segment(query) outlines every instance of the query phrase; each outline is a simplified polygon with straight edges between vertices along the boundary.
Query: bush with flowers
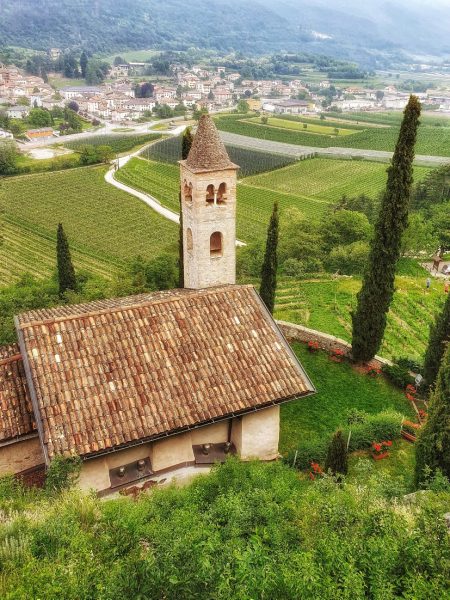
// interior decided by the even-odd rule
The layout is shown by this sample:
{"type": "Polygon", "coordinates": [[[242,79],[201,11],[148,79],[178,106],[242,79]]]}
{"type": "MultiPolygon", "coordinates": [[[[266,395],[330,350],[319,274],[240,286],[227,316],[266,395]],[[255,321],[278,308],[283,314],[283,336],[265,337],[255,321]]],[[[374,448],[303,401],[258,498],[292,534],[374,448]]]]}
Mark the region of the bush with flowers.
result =
{"type": "Polygon", "coordinates": [[[345,355],[344,350],[343,350],[339,348],[335,348],[331,351],[330,358],[335,362],[339,362],[339,363],[343,361],[345,355]]]}
{"type": "Polygon", "coordinates": [[[308,350],[311,352],[315,352],[319,350],[319,345],[318,341],[309,340],[311,341],[308,342],[308,350]]]}
{"type": "Polygon", "coordinates": [[[389,449],[392,445],[392,441],[388,440],[389,441],[375,442],[372,443],[372,455],[375,460],[379,460],[384,458],[389,455],[389,449]]]}
{"type": "Polygon", "coordinates": [[[319,464],[319,463],[313,461],[312,463],[311,461],[309,476],[311,480],[313,480],[317,477],[319,477],[323,475],[323,471],[319,464]]]}

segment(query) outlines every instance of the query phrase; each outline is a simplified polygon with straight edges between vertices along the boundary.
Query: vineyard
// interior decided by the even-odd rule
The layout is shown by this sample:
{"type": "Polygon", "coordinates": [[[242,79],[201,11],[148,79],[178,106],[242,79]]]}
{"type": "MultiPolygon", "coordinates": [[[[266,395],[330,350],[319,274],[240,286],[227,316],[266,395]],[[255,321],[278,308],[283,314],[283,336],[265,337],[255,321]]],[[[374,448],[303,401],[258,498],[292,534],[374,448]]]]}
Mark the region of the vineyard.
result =
{"type": "MultiPolygon", "coordinates": [[[[247,178],[244,183],[290,194],[301,194],[330,202],[335,202],[341,198],[343,194],[350,196],[355,196],[363,194],[374,198],[385,186],[387,177],[387,165],[380,163],[365,161],[314,158],[316,159],[301,161],[277,171],[247,178]]],[[[431,169],[423,167],[414,167],[414,180],[418,181],[424,178],[431,169]]]]}
{"type": "MultiPolygon", "coordinates": [[[[395,125],[382,128],[370,128],[356,132],[350,136],[341,136],[331,137],[306,133],[302,130],[298,131],[249,122],[248,118],[241,115],[223,115],[215,117],[216,126],[221,130],[265,140],[301,145],[326,148],[331,146],[384,151],[393,151],[398,137],[399,126],[395,125]]],[[[426,155],[450,156],[450,137],[447,127],[439,127],[422,124],[419,130],[416,148],[416,154],[426,155]]]]}
{"type": "Polygon", "coordinates": [[[2,201],[5,207],[6,233],[2,251],[7,258],[1,262],[1,283],[6,283],[17,278],[24,272],[31,271],[36,275],[46,276],[54,263],[56,231],[58,223],[62,222],[69,238],[74,255],[75,266],[107,275],[117,266],[139,254],[148,259],[164,251],[175,251],[177,236],[176,225],[162,218],[137,199],[107,184],[104,180],[105,168],[85,168],[64,172],[46,173],[13,178],[2,182],[2,201]]]}
{"type": "MultiPolygon", "coordinates": [[[[227,150],[230,160],[241,167],[237,175],[241,178],[260,173],[274,170],[296,162],[295,158],[291,156],[275,154],[228,145],[227,150]]],[[[175,164],[181,159],[181,136],[164,139],[150,146],[141,153],[145,158],[159,162],[175,164]]]]}
{"type": "MultiPolygon", "coordinates": [[[[350,313],[356,306],[356,296],[361,284],[358,278],[321,279],[306,281],[284,278],[278,284],[275,312],[276,318],[297,323],[338,336],[351,342],[351,320],[350,313]]],[[[382,347],[379,354],[387,358],[406,356],[418,359],[423,358],[428,338],[428,328],[434,316],[441,308],[445,299],[442,282],[433,281],[430,291],[425,290],[426,271],[421,278],[398,276],[396,280],[396,291],[391,309],[388,315],[388,322],[382,347]]]]}
{"type": "MultiPolygon", "coordinates": [[[[337,137],[337,135],[344,136],[352,135],[356,133],[356,130],[342,127],[343,126],[335,123],[329,124],[325,121],[325,123],[321,125],[320,121],[312,122],[312,118],[308,121],[299,121],[292,119],[269,117],[267,122],[267,126],[297,131],[301,131],[306,134],[327,135],[325,136],[337,137]]],[[[247,123],[262,124],[260,117],[254,117],[243,121],[247,123]]]]}
{"type": "Polygon", "coordinates": [[[115,153],[123,153],[131,150],[136,147],[138,147],[161,138],[161,134],[152,134],[128,135],[111,135],[113,134],[91,136],[88,138],[65,143],[64,146],[73,150],[77,151],[88,145],[93,146],[109,145],[115,153]]]}

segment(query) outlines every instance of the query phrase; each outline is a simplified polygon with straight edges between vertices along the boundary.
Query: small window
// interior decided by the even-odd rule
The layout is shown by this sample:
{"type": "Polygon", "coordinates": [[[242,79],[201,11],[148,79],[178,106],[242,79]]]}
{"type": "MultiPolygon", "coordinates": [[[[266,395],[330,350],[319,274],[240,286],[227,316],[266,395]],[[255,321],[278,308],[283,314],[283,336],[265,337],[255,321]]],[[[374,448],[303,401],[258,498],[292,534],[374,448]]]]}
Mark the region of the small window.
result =
{"type": "Polygon", "coordinates": [[[206,202],[209,203],[214,203],[215,197],[215,192],[214,187],[211,183],[210,185],[208,185],[206,193],[206,202]]]}
{"type": "Polygon", "coordinates": [[[190,228],[188,228],[186,232],[186,242],[187,250],[191,252],[193,249],[193,239],[192,232],[190,228]]]}
{"type": "Polygon", "coordinates": [[[217,195],[217,202],[220,203],[225,203],[227,199],[227,187],[225,182],[222,182],[219,187],[217,195]]]}
{"type": "Polygon", "coordinates": [[[219,232],[215,232],[211,235],[210,240],[210,255],[213,256],[222,256],[222,243],[223,237],[221,233],[219,232]]]}
{"type": "Polygon", "coordinates": [[[185,179],[184,183],[184,187],[183,190],[185,202],[192,203],[192,184],[190,183],[188,184],[185,179]]]}

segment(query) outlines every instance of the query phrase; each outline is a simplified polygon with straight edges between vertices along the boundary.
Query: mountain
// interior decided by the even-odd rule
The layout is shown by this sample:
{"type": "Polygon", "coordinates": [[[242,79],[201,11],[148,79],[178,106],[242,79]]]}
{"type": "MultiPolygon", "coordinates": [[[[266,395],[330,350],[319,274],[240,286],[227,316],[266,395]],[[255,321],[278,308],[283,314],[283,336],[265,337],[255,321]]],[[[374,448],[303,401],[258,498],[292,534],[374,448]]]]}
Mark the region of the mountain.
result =
{"type": "Polygon", "coordinates": [[[364,0],[292,0],[192,0],[119,0],[0,0],[0,44],[45,50],[50,47],[73,48],[85,48],[94,52],[107,52],[154,47],[163,49],[212,48],[226,51],[237,50],[247,53],[263,53],[283,51],[305,51],[352,59],[366,65],[375,64],[379,60],[404,55],[450,55],[450,13],[447,0],[431,0],[427,4],[420,0],[364,0]]]}

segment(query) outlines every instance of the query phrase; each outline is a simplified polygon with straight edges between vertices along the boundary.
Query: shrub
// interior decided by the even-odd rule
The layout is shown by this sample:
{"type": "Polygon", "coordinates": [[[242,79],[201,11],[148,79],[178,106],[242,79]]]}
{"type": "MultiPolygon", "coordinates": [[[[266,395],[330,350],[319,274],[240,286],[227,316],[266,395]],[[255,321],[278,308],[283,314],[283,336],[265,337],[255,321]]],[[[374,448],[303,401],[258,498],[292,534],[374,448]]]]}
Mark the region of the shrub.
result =
{"type": "Polygon", "coordinates": [[[348,471],[347,443],[343,436],[342,431],[338,430],[333,436],[328,447],[325,463],[325,472],[331,471],[332,475],[346,475],[348,471]]]}
{"type": "Polygon", "coordinates": [[[293,258],[289,258],[285,260],[281,268],[283,275],[290,277],[300,278],[304,275],[305,271],[305,267],[303,262],[297,259],[293,258]]]}
{"type": "Polygon", "coordinates": [[[347,415],[347,424],[349,425],[365,423],[370,415],[366,412],[355,408],[352,408],[348,410],[347,415]]]}
{"type": "Polygon", "coordinates": [[[45,487],[46,490],[50,492],[59,492],[63,490],[68,489],[75,483],[80,473],[82,461],[79,456],[64,457],[58,454],[52,461],[47,473],[45,487]]]}
{"type": "Polygon", "coordinates": [[[419,373],[423,372],[423,364],[416,359],[408,357],[397,357],[394,361],[398,366],[402,368],[415,373],[419,373]]]}
{"type": "Polygon", "coordinates": [[[385,365],[382,367],[382,371],[391,382],[398,387],[404,390],[408,384],[413,385],[415,381],[413,377],[410,374],[408,369],[404,367],[397,364],[398,365],[385,365]]]}
{"type": "Polygon", "coordinates": [[[285,462],[292,467],[294,465],[297,469],[302,470],[309,468],[311,463],[315,462],[320,464],[324,463],[326,457],[328,442],[327,438],[315,438],[307,440],[302,440],[297,449],[291,452],[285,458],[285,462]]]}
{"type": "Polygon", "coordinates": [[[400,437],[402,417],[399,413],[386,411],[373,415],[368,415],[365,423],[360,423],[347,427],[347,431],[344,430],[344,437],[346,440],[348,435],[351,431],[349,446],[349,452],[370,448],[373,442],[387,439],[390,440],[400,437]]]}
{"type": "Polygon", "coordinates": [[[338,246],[332,249],[327,260],[327,268],[331,271],[349,275],[354,274],[362,274],[367,263],[369,254],[369,246],[367,242],[361,241],[356,241],[356,242],[343,246],[338,246]]]}

